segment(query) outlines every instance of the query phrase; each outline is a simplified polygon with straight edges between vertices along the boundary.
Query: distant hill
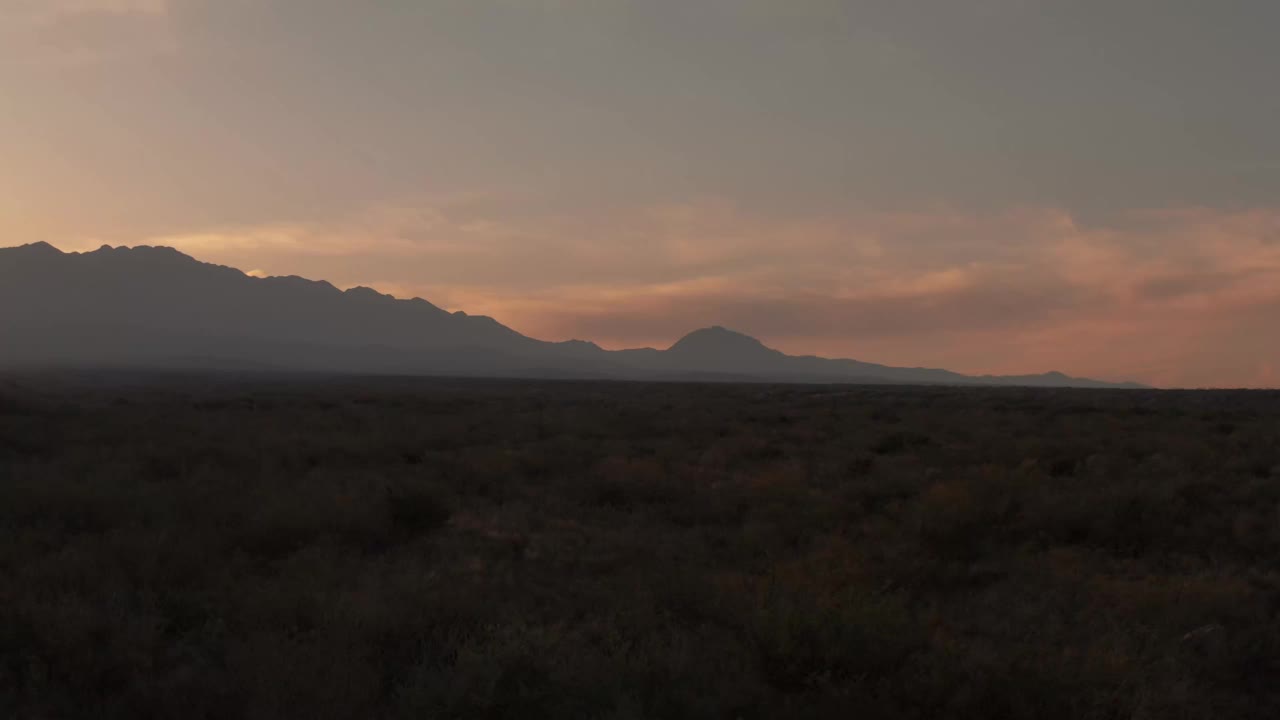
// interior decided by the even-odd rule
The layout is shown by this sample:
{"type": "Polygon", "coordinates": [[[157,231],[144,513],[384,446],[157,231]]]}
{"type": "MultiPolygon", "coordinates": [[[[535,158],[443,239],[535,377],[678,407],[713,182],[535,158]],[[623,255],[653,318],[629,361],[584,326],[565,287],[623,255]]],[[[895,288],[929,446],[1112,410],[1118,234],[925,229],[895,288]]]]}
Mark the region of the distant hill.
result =
{"type": "Polygon", "coordinates": [[[546,342],[524,336],[488,317],[447,312],[422,299],[401,300],[367,288],[339,289],[326,282],[293,277],[253,277],[233,268],[200,262],[173,249],[161,247],[104,248],[84,253],[65,253],[44,242],[0,250],[0,367],[166,368],[460,375],[469,376],[1001,385],[1069,387],[1141,387],[1069,377],[1056,372],[1021,376],[967,376],[940,369],[892,367],[854,360],[788,356],[748,336],[718,326],[696,330],[666,349],[605,350],[588,341],[546,342]]]}

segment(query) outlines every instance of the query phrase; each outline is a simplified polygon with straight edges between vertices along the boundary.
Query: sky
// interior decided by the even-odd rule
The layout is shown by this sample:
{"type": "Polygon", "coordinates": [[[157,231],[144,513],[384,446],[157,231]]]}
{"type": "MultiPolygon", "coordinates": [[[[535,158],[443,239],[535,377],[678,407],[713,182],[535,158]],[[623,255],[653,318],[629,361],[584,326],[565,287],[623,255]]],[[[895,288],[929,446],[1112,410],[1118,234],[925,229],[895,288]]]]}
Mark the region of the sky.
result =
{"type": "Polygon", "coordinates": [[[933,1],[735,0],[0,0],[0,246],[45,240],[67,251],[110,245],[164,245],[257,274],[302,275],[488,315],[534,338],[594,340],[605,347],[666,346],[696,327],[724,324],[785,351],[978,373],[1060,372],[1170,386],[1280,386],[1280,67],[1280,2],[1238,0],[933,1]]]}

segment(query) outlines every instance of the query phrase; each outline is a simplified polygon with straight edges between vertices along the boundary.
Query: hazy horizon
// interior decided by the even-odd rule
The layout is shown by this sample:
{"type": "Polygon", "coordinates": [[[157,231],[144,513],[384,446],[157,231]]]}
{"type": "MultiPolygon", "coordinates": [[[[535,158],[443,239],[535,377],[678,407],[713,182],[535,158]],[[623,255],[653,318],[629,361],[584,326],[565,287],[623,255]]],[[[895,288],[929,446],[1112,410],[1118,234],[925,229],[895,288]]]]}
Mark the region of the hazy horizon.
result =
{"type": "Polygon", "coordinates": [[[1280,376],[1280,98],[1271,88],[1280,53],[1273,41],[1280,5],[1245,1],[1226,8],[1192,1],[1057,4],[1013,0],[949,3],[710,1],[675,4],[616,0],[402,1],[369,6],[329,0],[0,0],[0,147],[8,165],[0,180],[0,247],[45,241],[65,251],[156,244],[255,274],[304,276],[487,315],[533,338],[591,340],[606,348],[665,347],[691,329],[721,324],[787,352],[995,375],[1048,371],[1169,386],[1278,386],[1280,376]]]}

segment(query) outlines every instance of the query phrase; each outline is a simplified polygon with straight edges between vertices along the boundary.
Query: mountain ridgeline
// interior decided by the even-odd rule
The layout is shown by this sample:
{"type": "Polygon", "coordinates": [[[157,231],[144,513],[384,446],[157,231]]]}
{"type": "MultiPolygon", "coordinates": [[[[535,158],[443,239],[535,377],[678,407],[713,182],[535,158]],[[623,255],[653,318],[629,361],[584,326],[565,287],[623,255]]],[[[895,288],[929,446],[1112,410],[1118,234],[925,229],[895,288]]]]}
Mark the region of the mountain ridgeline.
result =
{"type": "Polygon", "coordinates": [[[940,369],[892,367],[853,360],[786,355],[750,337],[718,326],[694,331],[665,350],[645,349],[609,351],[587,341],[545,342],[522,335],[488,317],[447,312],[422,299],[400,300],[367,288],[339,289],[328,283],[295,277],[252,277],[236,269],[201,262],[168,247],[110,248],[83,253],[65,253],[45,242],[0,250],[0,368],[34,367],[241,370],[506,377],[850,383],[1018,385],[1061,387],[1140,387],[1130,383],[1108,383],[1052,373],[1021,376],[968,376],[940,369]]]}

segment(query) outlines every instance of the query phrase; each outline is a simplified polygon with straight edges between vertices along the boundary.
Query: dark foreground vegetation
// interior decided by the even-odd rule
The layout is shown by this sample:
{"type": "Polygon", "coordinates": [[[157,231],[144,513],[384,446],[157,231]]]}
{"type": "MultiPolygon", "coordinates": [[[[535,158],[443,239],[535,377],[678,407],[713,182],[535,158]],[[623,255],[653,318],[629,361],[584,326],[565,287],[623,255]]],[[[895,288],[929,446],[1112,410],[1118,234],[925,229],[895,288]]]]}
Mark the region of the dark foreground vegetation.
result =
{"type": "Polygon", "coordinates": [[[0,379],[0,718],[1215,718],[1280,716],[1280,393],[1254,393],[376,380],[81,379],[25,376],[0,379]]]}

